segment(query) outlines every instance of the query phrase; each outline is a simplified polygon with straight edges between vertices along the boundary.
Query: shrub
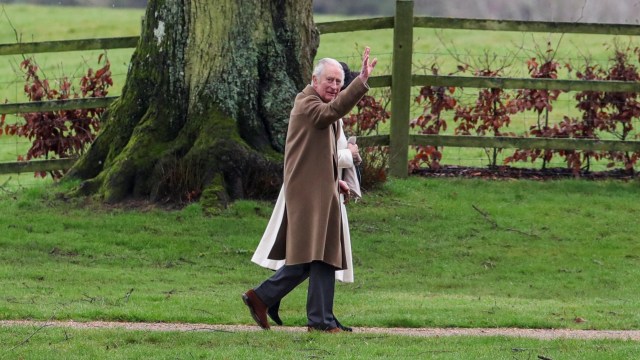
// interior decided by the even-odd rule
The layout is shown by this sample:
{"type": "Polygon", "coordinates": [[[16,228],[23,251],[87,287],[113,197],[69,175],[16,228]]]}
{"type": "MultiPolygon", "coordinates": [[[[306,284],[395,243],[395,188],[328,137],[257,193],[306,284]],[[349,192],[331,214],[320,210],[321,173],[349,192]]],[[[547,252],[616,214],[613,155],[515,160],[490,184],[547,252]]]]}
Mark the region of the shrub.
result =
{"type": "MultiPolygon", "coordinates": [[[[388,103],[388,97],[383,95],[382,99],[376,100],[373,96],[365,95],[358,103],[354,112],[343,120],[345,134],[347,137],[352,136],[361,136],[374,135],[378,134],[379,126],[390,118],[390,114],[385,110],[388,103]]],[[[361,173],[361,187],[364,189],[371,189],[385,182],[387,177],[388,159],[388,147],[373,146],[361,149],[360,154],[362,158],[362,163],[358,166],[361,173]]]]}
{"type": "MultiPolygon", "coordinates": [[[[25,123],[7,124],[4,115],[0,121],[0,128],[3,128],[5,134],[27,138],[31,141],[31,145],[26,154],[18,156],[18,161],[27,161],[40,158],[48,159],[76,157],[83,153],[89,144],[93,142],[100,126],[100,115],[104,112],[104,108],[88,109],[63,110],[28,113],[21,114],[25,123]]],[[[92,97],[105,97],[108,93],[108,88],[113,85],[109,61],[104,57],[104,66],[96,71],[90,68],[80,80],[80,95],[75,90],[66,76],[54,82],[59,86],[54,87],[48,79],[41,79],[40,70],[34,58],[28,58],[20,63],[20,69],[24,72],[25,82],[24,91],[29,101],[35,102],[42,101],[63,100],[92,97]]],[[[63,175],[63,171],[50,171],[52,177],[59,178],[63,175]]],[[[36,172],[36,176],[46,177],[46,172],[36,172]]],[[[102,62],[104,53],[98,57],[98,65],[102,62]]]]}

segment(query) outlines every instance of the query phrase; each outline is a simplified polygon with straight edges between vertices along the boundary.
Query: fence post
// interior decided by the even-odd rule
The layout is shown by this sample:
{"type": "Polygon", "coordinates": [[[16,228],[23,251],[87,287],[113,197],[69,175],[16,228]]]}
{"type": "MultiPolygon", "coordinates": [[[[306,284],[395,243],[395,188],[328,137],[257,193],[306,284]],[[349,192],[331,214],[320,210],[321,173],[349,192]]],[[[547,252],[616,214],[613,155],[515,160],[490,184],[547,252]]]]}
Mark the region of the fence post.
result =
{"type": "Polygon", "coordinates": [[[391,177],[404,178],[408,176],[408,149],[411,96],[412,70],[413,20],[413,0],[396,0],[396,11],[394,21],[393,53],[392,66],[390,141],[389,156],[389,168],[391,177]]]}

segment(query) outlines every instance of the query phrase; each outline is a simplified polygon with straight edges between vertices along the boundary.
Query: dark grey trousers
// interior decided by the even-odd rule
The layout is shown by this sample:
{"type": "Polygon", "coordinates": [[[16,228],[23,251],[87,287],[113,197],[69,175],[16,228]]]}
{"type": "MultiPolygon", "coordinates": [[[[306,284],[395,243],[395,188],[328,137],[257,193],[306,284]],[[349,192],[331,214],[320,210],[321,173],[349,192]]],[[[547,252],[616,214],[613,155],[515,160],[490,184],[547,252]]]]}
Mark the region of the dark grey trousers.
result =
{"type": "Polygon", "coordinates": [[[258,297],[264,302],[266,306],[270,307],[279,301],[297,286],[309,277],[309,283],[307,297],[307,308],[308,326],[323,330],[337,327],[333,313],[333,306],[335,287],[335,267],[320,261],[315,261],[311,263],[283,266],[271,277],[254,289],[258,297]]]}

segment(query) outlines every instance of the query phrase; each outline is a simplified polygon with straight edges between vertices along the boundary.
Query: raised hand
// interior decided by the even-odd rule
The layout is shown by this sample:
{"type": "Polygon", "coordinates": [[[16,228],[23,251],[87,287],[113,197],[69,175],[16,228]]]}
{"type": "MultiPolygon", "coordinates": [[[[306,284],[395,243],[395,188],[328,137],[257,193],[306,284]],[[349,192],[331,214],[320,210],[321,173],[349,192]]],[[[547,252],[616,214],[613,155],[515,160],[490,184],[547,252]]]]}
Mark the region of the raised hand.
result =
{"type": "Polygon", "coordinates": [[[377,63],[377,58],[374,58],[371,62],[369,61],[370,49],[369,47],[365,47],[363,58],[362,67],[361,71],[359,75],[360,78],[365,84],[377,63]]]}

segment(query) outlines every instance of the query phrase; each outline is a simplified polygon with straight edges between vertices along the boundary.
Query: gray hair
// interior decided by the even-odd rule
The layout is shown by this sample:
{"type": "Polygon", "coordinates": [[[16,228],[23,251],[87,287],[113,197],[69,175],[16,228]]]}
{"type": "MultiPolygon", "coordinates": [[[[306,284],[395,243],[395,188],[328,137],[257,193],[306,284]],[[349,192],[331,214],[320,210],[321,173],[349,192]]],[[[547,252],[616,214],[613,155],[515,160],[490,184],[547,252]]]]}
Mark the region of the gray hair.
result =
{"type": "MultiPolygon", "coordinates": [[[[318,61],[318,62],[314,69],[312,74],[313,76],[320,77],[323,72],[326,65],[329,64],[335,65],[341,71],[342,75],[342,79],[344,80],[344,71],[342,65],[336,60],[332,58],[323,58],[318,61]]],[[[313,77],[310,84],[313,85],[313,77]]]]}

